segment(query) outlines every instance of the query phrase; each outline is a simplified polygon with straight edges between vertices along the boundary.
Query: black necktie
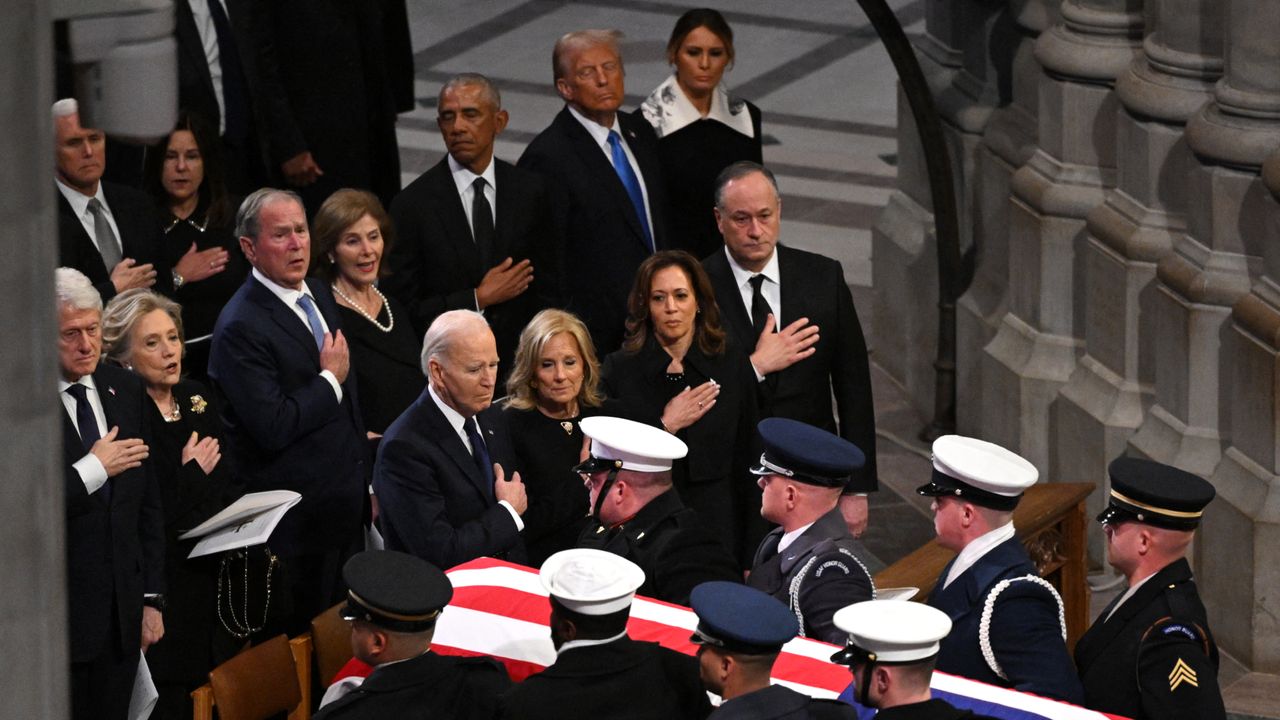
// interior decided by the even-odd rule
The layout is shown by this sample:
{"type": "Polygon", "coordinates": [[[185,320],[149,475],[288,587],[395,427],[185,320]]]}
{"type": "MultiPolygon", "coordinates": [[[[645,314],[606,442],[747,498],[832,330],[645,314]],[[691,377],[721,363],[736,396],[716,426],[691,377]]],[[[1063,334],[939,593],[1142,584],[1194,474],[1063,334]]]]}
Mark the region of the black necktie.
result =
{"type": "MultiPolygon", "coordinates": [[[[87,388],[81,384],[73,383],[65,390],[76,400],[76,422],[83,445],[86,452],[90,451],[94,445],[101,437],[95,414],[87,396],[87,388]]],[[[111,483],[109,479],[101,488],[105,500],[110,500],[111,483]]]]}
{"type": "Polygon", "coordinates": [[[473,417],[465,421],[464,428],[467,437],[472,449],[472,457],[485,481],[486,494],[492,501],[493,497],[493,485],[495,481],[491,459],[486,446],[479,432],[477,420],[473,417]]]}
{"type": "Polygon", "coordinates": [[[495,229],[493,219],[493,211],[484,191],[486,184],[485,178],[477,177],[473,184],[472,223],[473,235],[481,260],[483,269],[487,271],[493,265],[491,256],[495,229]]]}
{"type": "Polygon", "coordinates": [[[241,141],[247,137],[249,128],[249,113],[245,90],[245,83],[229,19],[223,8],[221,0],[207,0],[210,14],[213,21],[217,40],[222,77],[225,129],[224,136],[230,140],[241,141]]]}
{"type": "MultiPolygon", "coordinates": [[[[762,292],[762,285],[766,278],[761,274],[756,274],[749,279],[752,289],[751,318],[756,335],[759,336],[764,330],[768,314],[774,312],[762,292]]],[[[775,333],[777,328],[775,323],[775,333]]]]}

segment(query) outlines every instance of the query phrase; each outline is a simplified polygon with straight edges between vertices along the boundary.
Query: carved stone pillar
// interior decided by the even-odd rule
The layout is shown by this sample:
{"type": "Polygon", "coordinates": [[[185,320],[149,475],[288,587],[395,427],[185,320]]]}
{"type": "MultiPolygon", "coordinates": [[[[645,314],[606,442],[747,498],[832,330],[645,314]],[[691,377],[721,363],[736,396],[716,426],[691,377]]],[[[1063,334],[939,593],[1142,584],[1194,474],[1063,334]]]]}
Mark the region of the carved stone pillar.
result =
{"type": "Polygon", "coordinates": [[[1016,33],[1001,36],[1013,46],[1007,51],[1012,57],[1010,77],[1001,80],[1001,89],[1008,87],[1009,101],[991,114],[975,154],[972,181],[971,227],[975,253],[975,273],[969,289],[957,302],[957,422],[960,433],[980,436],[983,427],[981,367],[982,349],[992,340],[1007,309],[1009,208],[1013,172],[1030,160],[1035,150],[1037,134],[1038,85],[1043,70],[1033,55],[1036,38],[1056,20],[1059,0],[1010,0],[1005,16],[1014,23],[1016,33]]]}
{"type": "MultiPolygon", "coordinates": [[[[1121,104],[1117,119],[1117,185],[1087,217],[1087,240],[1083,247],[1085,353],[1053,407],[1054,449],[1051,466],[1055,480],[1094,482],[1099,486],[1088,502],[1091,514],[1101,510],[1109,493],[1108,463],[1125,452],[1127,441],[1140,424],[1151,398],[1155,367],[1163,353],[1141,329],[1140,318],[1153,311],[1156,263],[1171,252],[1175,239],[1185,231],[1187,176],[1197,164],[1183,137],[1184,125],[1211,96],[1213,84],[1222,73],[1222,33],[1220,8],[1203,0],[1148,0],[1154,25],[1148,27],[1142,53],[1117,80],[1116,92],[1121,104]]],[[[1096,524],[1088,537],[1092,564],[1105,569],[1105,542],[1096,524]]]]}
{"type": "Polygon", "coordinates": [[[1124,0],[1065,0],[1060,7],[1061,19],[1037,39],[1035,54],[1045,72],[1039,84],[1038,149],[1013,176],[1009,228],[1009,308],[982,358],[982,430],[985,438],[1018,451],[1047,475],[1050,468],[1050,405],[1075,368],[1083,337],[1082,254],[1086,215],[1103,202],[1105,192],[1114,184],[1116,95],[1111,91],[1117,77],[1127,69],[1138,50],[1143,23],[1140,7],[1124,0]]]}

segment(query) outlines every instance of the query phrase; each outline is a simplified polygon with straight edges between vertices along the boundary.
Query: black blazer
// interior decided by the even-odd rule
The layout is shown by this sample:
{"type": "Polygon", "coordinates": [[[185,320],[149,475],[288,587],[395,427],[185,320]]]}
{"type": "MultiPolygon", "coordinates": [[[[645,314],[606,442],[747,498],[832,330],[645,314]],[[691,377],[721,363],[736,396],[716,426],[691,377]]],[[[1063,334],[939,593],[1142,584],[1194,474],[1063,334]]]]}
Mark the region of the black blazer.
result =
{"type": "MultiPolygon", "coordinates": [[[[482,477],[468,449],[425,389],[421,395],[387,430],[379,446],[372,484],[380,507],[379,523],[387,549],[404,551],[421,557],[444,569],[483,556],[494,556],[522,564],[526,558],[522,539],[508,510],[497,503],[492,486],[482,477]]],[[[476,417],[492,460],[501,465],[508,479],[517,469],[512,461],[514,455],[503,425],[499,408],[491,407],[476,417]]]]}
{"type": "Polygon", "coordinates": [[[507,257],[532,260],[535,281],[522,295],[484,310],[497,342],[502,368],[509,367],[522,330],[535,313],[558,302],[560,242],[552,227],[544,178],[495,158],[496,216],[493,255],[489,262],[482,262],[446,157],[407,186],[392,202],[390,212],[396,227],[396,243],[386,260],[390,273],[379,286],[407,306],[419,339],[437,315],[452,309],[475,309],[474,291],[487,271],[507,257]]]}
{"type": "MultiPolygon", "coordinates": [[[[777,246],[782,297],[782,320],[784,325],[804,316],[821,328],[815,354],[767,378],[762,385],[761,417],[787,417],[837,433],[837,423],[830,410],[832,391],[836,400],[839,434],[859,447],[866,455],[866,466],[853,476],[845,492],[864,492],[877,490],[875,423],[867,346],[840,262],[814,253],[777,246]]],[[[757,339],[750,318],[750,310],[743,302],[724,251],[718,251],[703,259],[703,265],[710,277],[728,334],[749,353],[757,339]]]]}
{"type": "MultiPolygon", "coordinates": [[[[145,593],[164,593],[164,519],[160,490],[150,461],[110,478],[110,506],[105,500],[102,488],[90,496],[73,464],[85,456],[84,446],[69,416],[62,411],[65,502],[69,633],[72,663],[90,661],[116,647],[137,649],[141,638],[142,602],[145,593]]],[[[108,427],[119,426],[118,439],[139,438],[151,444],[151,416],[154,406],[137,375],[118,368],[100,364],[93,374],[108,427]]]]}
{"type": "MultiPolygon", "coordinates": [[[[330,383],[320,375],[319,353],[314,338],[300,318],[251,274],[225,307],[214,329],[208,372],[217,389],[221,415],[236,463],[235,472],[247,491],[286,489],[302,493],[302,501],[288,512],[271,535],[269,546],[279,555],[297,555],[344,547],[357,536],[363,514],[367,481],[367,444],[359,410],[353,373],[342,386],[344,396],[339,404],[330,383]]],[[[336,304],[324,283],[308,279],[316,304],[332,332],[342,328],[336,304]]]]}
{"type": "MultiPolygon", "coordinates": [[[[590,330],[599,355],[605,355],[621,346],[626,316],[626,300],[639,264],[650,254],[638,216],[610,161],[578,120],[565,107],[527,147],[518,164],[550,179],[554,217],[565,243],[566,277],[570,279],[565,296],[569,308],[581,317],[590,330]]],[[[647,122],[619,112],[616,123],[637,162],[647,190],[655,248],[660,250],[668,248],[666,192],[658,157],[656,136],[647,122]]]]}
{"type": "MultiPolygon", "coordinates": [[[[161,220],[151,199],[142,192],[123,185],[102,181],[103,192],[119,231],[123,258],[132,258],[139,264],[151,263],[155,265],[156,275],[154,290],[172,296],[172,283],[169,264],[164,259],[161,220]]],[[[116,290],[110,279],[111,268],[107,268],[97,247],[61,192],[57,190],[59,241],[59,265],[76,269],[85,274],[94,285],[105,303],[115,296],[116,290]]]]}

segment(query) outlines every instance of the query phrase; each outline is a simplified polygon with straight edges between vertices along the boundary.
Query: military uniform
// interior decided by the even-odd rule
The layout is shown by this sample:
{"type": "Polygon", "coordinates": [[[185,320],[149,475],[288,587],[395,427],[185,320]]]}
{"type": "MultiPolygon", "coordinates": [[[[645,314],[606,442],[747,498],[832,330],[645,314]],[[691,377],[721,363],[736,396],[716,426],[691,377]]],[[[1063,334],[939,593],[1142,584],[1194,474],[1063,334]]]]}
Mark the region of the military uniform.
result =
{"type": "Polygon", "coordinates": [[[767,535],[757,552],[747,584],[771,595],[789,606],[802,622],[802,636],[842,645],[848,636],[831,622],[835,612],[846,605],[875,598],[874,582],[860,557],[866,550],[849,532],[838,507],[824,515],[800,535],[781,554],[775,550],[785,530],[777,527],[767,535]]]}
{"type": "Polygon", "coordinates": [[[876,715],[877,720],[977,720],[988,717],[976,715],[970,710],[956,708],[943,700],[934,698],[927,701],[897,706],[880,710],[876,715]]]}
{"type": "Polygon", "coordinates": [[[387,718],[420,719],[438,718],[488,720],[494,717],[498,698],[512,686],[510,680],[499,664],[488,658],[447,657],[428,652],[420,656],[400,662],[379,666],[357,687],[320,710],[314,720],[383,720],[387,718]]]}
{"type": "Polygon", "coordinates": [[[835,700],[819,700],[781,685],[772,685],[764,689],[736,697],[724,703],[709,716],[709,720],[852,720],[857,717],[854,709],[848,704],[835,700]]]}

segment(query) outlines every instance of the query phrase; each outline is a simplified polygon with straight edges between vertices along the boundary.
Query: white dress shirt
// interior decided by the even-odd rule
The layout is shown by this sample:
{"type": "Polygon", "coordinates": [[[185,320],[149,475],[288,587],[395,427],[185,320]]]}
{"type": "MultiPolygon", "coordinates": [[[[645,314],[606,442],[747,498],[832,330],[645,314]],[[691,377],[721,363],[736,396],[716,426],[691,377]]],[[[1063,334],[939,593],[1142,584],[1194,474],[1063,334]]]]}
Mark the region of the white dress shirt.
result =
{"type": "MultiPolygon", "coordinates": [[[[451,426],[468,451],[474,457],[475,452],[465,431],[464,426],[468,419],[464,417],[441,399],[435,391],[434,386],[429,383],[428,388],[429,395],[451,426]]],[[[504,507],[510,514],[519,532],[525,528],[523,521],[510,503],[505,500],[499,500],[498,504],[504,507]]],[[[477,428],[482,432],[477,419],[477,428]]]]}
{"type": "Polygon", "coordinates": [[[1110,619],[1113,614],[1126,602],[1146,583],[1157,573],[1152,573],[1129,587],[1103,620],[1105,622],[1110,619]]]}
{"type": "Polygon", "coordinates": [[[651,233],[653,232],[653,223],[649,196],[644,176],[639,167],[638,163],[629,146],[625,132],[615,118],[614,125],[610,127],[606,127],[592,120],[587,118],[571,105],[567,106],[572,116],[580,122],[601,149],[609,163],[613,166],[613,159],[612,150],[608,142],[609,133],[616,130],[622,139],[622,147],[640,186],[644,202],[647,223],[651,233]]]}
{"type": "MultiPolygon", "coordinates": [[[[121,247],[122,257],[128,257],[124,254],[123,241],[119,229],[104,194],[101,181],[99,182],[95,194],[91,196],[85,195],[55,177],[57,187],[63,196],[67,200],[95,247],[102,253],[96,236],[95,217],[88,207],[91,198],[97,198],[100,203],[105,217],[121,247]]],[[[109,274],[113,268],[106,268],[109,274]]]]}
{"type": "MultiPolygon", "coordinates": [[[[325,333],[329,333],[330,329],[315,300],[314,296],[304,281],[300,290],[283,287],[269,279],[255,267],[252,271],[253,277],[261,283],[287,306],[302,323],[308,334],[312,334],[311,326],[305,311],[298,303],[299,296],[306,294],[316,305],[317,315],[325,333]]],[[[330,370],[321,370],[320,374],[332,386],[338,402],[342,403],[343,395],[342,388],[335,375],[330,370]]]]}
{"type": "Polygon", "coordinates": [[[810,528],[814,523],[812,522],[790,532],[786,532],[779,540],[777,551],[780,554],[788,547],[802,534],[810,528]]]}
{"type": "MultiPolygon", "coordinates": [[[[88,452],[72,465],[79,475],[88,493],[92,494],[101,488],[108,480],[107,471],[99,459],[92,452],[88,452]]],[[[105,415],[94,379],[90,374],[78,379],[76,384],[84,386],[87,390],[86,395],[97,422],[99,438],[105,436],[108,431],[105,415]]],[[[77,432],[80,433],[77,415],[77,400],[65,390],[72,384],[62,379],[58,379],[59,396],[70,419],[77,432]]]]}
{"type": "Polygon", "coordinates": [[[1013,523],[1009,522],[1001,527],[994,529],[975,539],[963,548],[953,564],[943,585],[944,589],[965,571],[998,545],[1014,537],[1015,531],[1013,523]]]}
{"type": "MultiPolygon", "coordinates": [[[[765,280],[761,285],[761,293],[768,303],[774,317],[776,331],[782,328],[780,275],[778,258],[776,248],[769,260],[759,274],[764,276],[765,280]]],[[[748,317],[750,319],[753,300],[753,290],[750,283],[751,278],[757,274],[739,265],[725,245],[724,252],[748,317]]],[[[765,377],[752,363],[752,368],[758,382],[764,381],[765,377]]],[[[748,351],[754,350],[756,338],[752,338],[745,344],[748,351]]]]}
{"type": "Polygon", "coordinates": [[[447,155],[447,160],[454,182],[459,194],[467,220],[468,228],[474,228],[472,215],[474,198],[474,183],[477,178],[482,178],[486,181],[485,196],[489,203],[494,216],[493,220],[496,228],[496,181],[495,162],[492,158],[483,173],[477,174],[457,162],[451,155],[447,155]]]}

